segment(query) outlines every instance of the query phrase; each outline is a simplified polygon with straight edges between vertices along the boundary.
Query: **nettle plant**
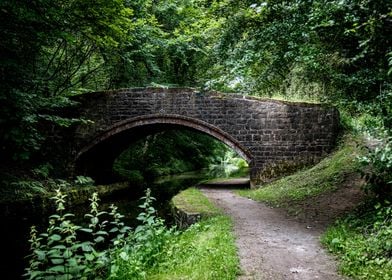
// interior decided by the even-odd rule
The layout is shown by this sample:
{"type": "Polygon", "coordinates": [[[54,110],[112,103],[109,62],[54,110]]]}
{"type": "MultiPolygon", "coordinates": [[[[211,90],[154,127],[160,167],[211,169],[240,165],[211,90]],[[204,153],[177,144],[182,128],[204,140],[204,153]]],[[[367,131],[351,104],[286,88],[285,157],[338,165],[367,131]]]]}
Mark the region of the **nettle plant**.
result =
{"type": "Polygon", "coordinates": [[[134,232],[122,222],[123,215],[119,213],[116,206],[110,205],[110,211],[99,211],[99,197],[95,192],[90,199],[90,212],[84,215],[88,220],[88,226],[80,226],[71,221],[75,214],[65,213],[65,203],[66,195],[58,190],[53,198],[56,205],[56,214],[49,216],[49,224],[45,233],[38,233],[36,226],[31,228],[29,243],[32,251],[29,256],[29,265],[24,276],[29,279],[113,279],[122,274],[120,267],[125,261],[128,265],[127,274],[140,275],[143,270],[143,266],[148,265],[155,261],[160,254],[164,241],[171,231],[167,230],[162,220],[156,217],[156,211],[151,205],[153,200],[148,189],[141,205],[142,211],[137,218],[141,223],[134,232]]]}

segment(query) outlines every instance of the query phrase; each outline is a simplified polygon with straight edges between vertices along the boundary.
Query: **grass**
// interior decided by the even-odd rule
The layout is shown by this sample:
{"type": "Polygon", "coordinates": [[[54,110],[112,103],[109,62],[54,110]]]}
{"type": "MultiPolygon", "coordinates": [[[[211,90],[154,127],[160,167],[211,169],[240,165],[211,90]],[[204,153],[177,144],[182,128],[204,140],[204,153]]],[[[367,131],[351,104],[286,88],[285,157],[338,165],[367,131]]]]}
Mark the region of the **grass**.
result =
{"type": "Polygon", "coordinates": [[[343,274],[350,276],[355,279],[372,280],[387,280],[392,279],[392,208],[391,204],[382,205],[377,203],[375,208],[373,203],[369,203],[364,207],[359,209],[354,213],[344,219],[340,220],[333,226],[329,228],[322,238],[322,243],[333,253],[339,256],[340,264],[340,269],[343,274]]]}
{"type": "Polygon", "coordinates": [[[205,216],[212,216],[216,215],[221,214],[221,210],[211,203],[198,189],[194,188],[189,188],[183,191],[182,191],[172,199],[172,203],[178,208],[183,210],[187,213],[199,213],[205,216]]]}
{"type": "Polygon", "coordinates": [[[167,255],[164,262],[160,263],[158,267],[148,272],[146,279],[156,280],[189,279],[193,279],[197,280],[202,279],[236,279],[239,269],[239,262],[234,244],[234,238],[231,232],[232,226],[231,220],[227,217],[220,215],[219,216],[207,218],[198,223],[193,225],[180,235],[173,238],[166,248],[167,255]]]}
{"type": "Polygon", "coordinates": [[[146,272],[146,279],[156,280],[175,279],[193,279],[197,280],[206,279],[236,279],[239,272],[239,258],[238,260],[234,236],[232,232],[232,223],[229,217],[223,215],[221,211],[216,207],[196,188],[190,188],[183,191],[172,199],[175,206],[189,212],[196,213],[200,213],[203,218],[199,223],[193,225],[177,236],[172,236],[165,249],[166,254],[162,261],[157,266],[146,272]]]}
{"type": "Polygon", "coordinates": [[[280,179],[270,183],[257,189],[243,190],[236,191],[238,194],[255,200],[265,202],[276,207],[288,205],[293,202],[305,200],[306,198],[337,189],[339,185],[344,181],[348,174],[355,172],[359,166],[356,160],[356,156],[360,154],[360,150],[352,137],[345,137],[338,149],[330,155],[311,168],[300,171],[294,174],[280,179]]]}

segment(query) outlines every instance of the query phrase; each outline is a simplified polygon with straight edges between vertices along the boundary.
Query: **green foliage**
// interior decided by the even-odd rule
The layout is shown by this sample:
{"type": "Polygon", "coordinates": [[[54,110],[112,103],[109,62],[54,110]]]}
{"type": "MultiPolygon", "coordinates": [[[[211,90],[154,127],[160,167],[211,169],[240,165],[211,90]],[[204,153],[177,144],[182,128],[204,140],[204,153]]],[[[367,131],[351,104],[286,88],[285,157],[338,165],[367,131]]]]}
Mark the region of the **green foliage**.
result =
{"type": "Polygon", "coordinates": [[[137,218],[141,224],[133,231],[121,221],[122,216],[114,205],[110,206],[111,212],[99,211],[99,198],[95,192],[90,199],[90,211],[85,216],[88,220],[87,226],[81,226],[74,224],[71,220],[74,215],[69,213],[65,213],[65,195],[58,190],[54,199],[56,206],[56,214],[50,216],[49,225],[45,233],[38,234],[36,228],[32,227],[30,241],[31,246],[30,265],[26,270],[25,278],[32,279],[123,279],[138,279],[143,276],[146,269],[154,266],[163,252],[162,249],[166,241],[173,232],[165,227],[162,220],[156,216],[156,211],[152,206],[153,199],[148,189],[140,207],[142,211],[137,218]]]}
{"type": "Polygon", "coordinates": [[[317,195],[324,192],[335,190],[345,179],[349,174],[357,171],[359,167],[356,157],[361,152],[351,137],[347,137],[338,150],[321,161],[313,167],[299,171],[292,175],[279,179],[257,189],[251,190],[238,190],[239,194],[253,199],[259,201],[267,202],[275,206],[292,205],[297,201],[301,201],[308,197],[317,195]]]}
{"type": "Polygon", "coordinates": [[[322,242],[327,246],[330,251],[339,256],[341,263],[340,268],[343,273],[350,276],[354,279],[391,279],[392,275],[392,208],[390,203],[386,202],[382,204],[378,203],[373,207],[368,205],[374,205],[373,201],[357,211],[357,212],[338,222],[327,231],[322,238],[322,242]]]}
{"type": "Polygon", "coordinates": [[[92,264],[93,255],[89,253],[90,247],[88,243],[85,244],[84,249],[82,244],[76,240],[76,232],[80,227],[73,224],[70,219],[73,215],[68,213],[64,214],[65,207],[64,206],[66,196],[58,190],[54,198],[56,205],[56,214],[50,216],[49,223],[46,233],[43,233],[38,236],[34,227],[32,227],[30,240],[32,254],[30,256],[30,267],[26,269],[25,276],[29,279],[72,279],[76,277],[82,277],[85,269],[88,271],[92,264]],[[80,250],[87,252],[83,255],[76,252],[80,250]]]}
{"type": "Polygon", "coordinates": [[[367,154],[359,158],[359,162],[365,167],[363,174],[365,179],[367,183],[366,190],[373,192],[376,196],[383,200],[387,198],[391,198],[392,194],[392,138],[391,137],[383,139],[385,142],[378,143],[378,147],[369,150],[367,154]]]}
{"type": "Polygon", "coordinates": [[[71,180],[55,179],[49,176],[50,173],[53,167],[49,164],[44,164],[32,170],[32,176],[21,176],[19,177],[11,176],[1,181],[2,186],[0,189],[0,193],[1,199],[6,201],[19,200],[35,197],[40,197],[44,199],[48,198],[59,190],[66,192],[72,191],[72,188],[91,187],[95,184],[93,178],[82,176],[77,176],[72,182],[71,180]]]}
{"type": "Polygon", "coordinates": [[[59,109],[75,104],[68,97],[83,91],[105,87],[105,74],[102,68],[105,54],[114,53],[120,41],[125,40],[133,24],[130,18],[132,11],[124,5],[121,0],[103,1],[91,3],[84,1],[53,1],[41,0],[32,2],[22,1],[7,1],[1,1],[0,8],[1,27],[0,34],[0,51],[3,55],[1,66],[1,81],[2,86],[0,96],[2,106],[0,112],[1,127],[0,134],[2,158],[27,159],[40,148],[46,136],[40,130],[40,125],[48,121],[54,125],[67,125],[71,122],[79,120],[68,120],[59,114],[59,109]]]}
{"type": "Polygon", "coordinates": [[[150,191],[149,188],[146,192],[146,196],[142,198],[144,201],[139,207],[143,209],[137,218],[141,223],[132,233],[128,240],[129,244],[124,244],[115,251],[116,258],[112,259],[112,264],[109,279],[142,279],[146,277],[146,270],[150,269],[158,265],[161,260],[165,257],[165,245],[168,241],[169,237],[177,234],[172,230],[168,230],[164,224],[162,219],[158,218],[156,211],[152,206],[153,199],[150,195],[150,191]]]}
{"type": "Polygon", "coordinates": [[[45,174],[46,170],[41,168],[36,169],[32,171],[37,174],[37,178],[22,177],[16,178],[13,177],[4,179],[1,183],[2,183],[2,187],[0,189],[1,199],[5,201],[9,201],[30,198],[36,196],[41,196],[45,197],[55,192],[59,188],[63,189],[61,190],[69,189],[70,185],[67,181],[60,179],[44,178],[40,176],[46,176],[45,174]]]}
{"type": "MultiPolygon", "coordinates": [[[[153,85],[196,85],[208,88],[244,92],[262,95],[289,95],[301,98],[332,101],[337,104],[354,102],[376,106],[372,113],[379,116],[387,127],[391,126],[390,102],[391,90],[391,3],[386,0],[378,1],[368,0],[359,2],[347,0],[287,1],[274,0],[266,2],[217,0],[210,1],[204,0],[125,1],[121,0],[99,1],[58,1],[40,0],[32,2],[4,0],[0,5],[0,51],[3,55],[0,67],[2,88],[0,94],[0,140],[2,159],[27,160],[40,149],[47,136],[41,129],[42,125],[69,126],[76,122],[88,120],[69,119],[61,114],[61,109],[73,105],[70,96],[90,91],[123,87],[153,85]]],[[[353,112],[358,112],[357,106],[352,105],[353,112]]]]}
{"type": "Polygon", "coordinates": [[[176,195],[172,199],[172,203],[175,207],[180,209],[188,213],[199,213],[203,216],[215,216],[221,213],[221,210],[214,205],[203,195],[199,189],[193,188],[189,188],[182,191],[176,195]]]}
{"type": "MultiPolygon", "coordinates": [[[[17,195],[19,193],[22,194],[26,197],[31,197],[35,194],[45,194],[47,193],[47,189],[45,187],[42,182],[34,180],[17,180],[19,181],[12,182],[10,183],[10,187],[12,187],[12,191],[13,189],[17,195]]],[[[2,187],[5,189],[8,187],[2,187]]]]}
{"type": "Polygon", "coordinates": [[[82,120],[63,117],[60,109],[75,105],[69,98],[81,93],[112,88],[136,86],[144,86],[150,83],[175,84],[195,84],[197,67],[205,54],[204,48],[209,38],[205,32],[209,25],[203,1],[179,1],[175,0],[155,1],[125,1],[121,0],[99,1],[57,1],[40,0],[32,2],[4,0],[0,5],[0,50],[2,57],[0,68],[2,88],[0,94],[1,107],[0,114],[0,139],[2,159],[26,160],[39,150],[47,136],[40,128],[43,124],[57,126],[69,126],[82,120]]]}
{"type": "Polygon", "coordinates": [[[193,188],[189,188],[174,196],[172,202],[174,206],[188,213],[200,213],[202,218],[200,222],[193,225],[179,235],[171,237],[165,248],[165,256],[158,266],[148,271],[146,278],[151,279],[236,279],[239,271],[239,261],[235,244],[234,236],[232,232],[232,223],[228,216],[223,215],[221,210],[219,209],[204,196],[200,190],[193,188]]]}
{"type": "Polygon", "coordinates": [[[52,169],[53,171],[53,166],[48,163],[41,165],[37,167],[32,170],[32,174],[41,179],[48,179],[50,173],[52,169]]]}
{"type": "Polygon", "coordinates": [[[169,279],[236,279],[239,272],[239,261],[237,255],[234,239],[232,232],[232,224],[229,218],[224,216],[218,216],[206,219],[197,224],[193,225],[180,235],[172,239],[165,248],[166,256],[157,268],[148,271],[146,279],[169,279]]]}
{"type": "Polygon", "coordinates": [[[119,174],[126,178],[139,181],[141,175],[145,178],[151,180],[157,177],[171,174],[182,173],[187,171],[198,170],[208,167],[211,164],[218,164],[229,150],[227,146],[211,137],[200,133],[184,130],[171,130],[149,136],[136,142],[117,159],[114,165],[114,170],[119,174]]]}
{"type": "Polygon", "coordinates": [[[238,90],[260,94],[274,94],[278,92],[284,94],[321,95],[321,98],[337,102],[341,100],[374,102],[377,97],[390,92],[391,76],[387,75],[390,68],[388,60],[391,51],[390,30],[390,22],[392,15],[392,7],[390,1],[318,1],[268,1],[256,3],[252,1],[219,1],[218,11],[226,15],[216,42],[215,62],[210,73],[210,85],[223,89],[238,90]]]}
{"type": "MultiPolygon", "coordinates": [[[[229,219],[223,216],[215,216],[193,226],[181,234],[173,229],[169,229],[164,225],[163,220],[157,217],[157,212],[152,205],[154,200],[148,189],[140,204],[141,212],[137,218],[140,223],[133,231],[121,221],[123,217],[113,204],[108,212],[99,210],[99,198],[95,192],[90,199],[90,211],[85,216],[89,222],[85,226],[72,223],[73,214],[65,212],[66,196],[58,190],[54,199],[56,206],[56,214],[50,216],[49,225],[45,232],[39,234],[36,228],[32,226],[30,237],[31,254],[29,258],[29,265],[24,276],[28,279],[167,279],[184,279],[235,279],[238,269],[238,260],[234,243],[234,238],[231,232],[232,225],[229,219]]],[[[214,208],[199,191],[193,197],[210,209],[214,208]]]]}
{"type": "Polygon", "coordinates": [[[227,178],[230,177],[240,176],[248,173],[248,163],[244,159],[240,157],[232,150],[227,150],[223,156],[223,157],[219,158],[220,162],[218,163],[210,163],[208,167],[208,176],[212,178],[221,177],[227,178]]]}
{"type": "Polygon", "coordinates": [[[94,180],[92,178],[84,176],[76,176],[76,179],[74,181],[75,184],[79,186],[90,186],[94,185],[94,180]]]}

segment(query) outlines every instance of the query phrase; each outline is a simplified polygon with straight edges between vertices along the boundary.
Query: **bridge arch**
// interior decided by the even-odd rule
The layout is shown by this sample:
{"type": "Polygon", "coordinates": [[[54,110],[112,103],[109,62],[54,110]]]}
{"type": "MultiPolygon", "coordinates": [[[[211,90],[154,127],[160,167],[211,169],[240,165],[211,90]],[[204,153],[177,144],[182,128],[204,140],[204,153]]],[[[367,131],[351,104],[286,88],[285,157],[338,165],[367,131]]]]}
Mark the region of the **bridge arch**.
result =
{"type": "Polygon", "coordinates": [[[135,141],[151,134],[172,129],[189,129],[204,133],[222,142],[231,148],[247,161],[250,166],[253,162],[251,153],[240,143],[225,131],[215,126],[201,120],[185,116],[173,114],[150,114],[136,117],[117,122],[86,145],[77,153],[76,160],[76,171],[92,177],[99,183],[110,183],[113,179],[112,169],[115,159],[128,147],[135,141]]]}

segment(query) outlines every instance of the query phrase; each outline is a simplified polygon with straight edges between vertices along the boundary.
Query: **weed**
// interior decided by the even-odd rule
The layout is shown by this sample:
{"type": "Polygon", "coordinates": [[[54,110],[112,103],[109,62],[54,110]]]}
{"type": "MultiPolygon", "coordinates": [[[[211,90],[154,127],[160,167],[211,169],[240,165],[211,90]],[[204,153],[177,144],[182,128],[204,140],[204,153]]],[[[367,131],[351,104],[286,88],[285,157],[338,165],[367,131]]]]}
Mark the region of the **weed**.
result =
{"type": "Polygon", "coordinates": [[[125,279],[140,279],[144,274],[146,267],[153,267],[158,258],[165,241],[172,231],[166,229],[161,219],[157,218],[155,209],[151,205],[153,200],[148,189],[140,207],[144,210],[137,216],[141,224],[133,231],[122,222],[122,216],[114,205],[110,206],[111,212],[99,211],[99,198],[95,192],[90,199],[90,211],[85,216],[89,221],[86,228],[72,223],[73,214],[65,212],[66,195],[58,189],[54,198],[56,206],[56,214],[50,216],[48,229],[43,233],[39,234],[35,227],[31,228],[30,244],[31,248],[30,263],[24,276],[29,279],[125,279]]]}
{"type": "MultiPolygon", "coordinates": [[[[31,228],[30,244],[31,248],[30,263],[24,276],[28,279],[183,279],[234,279],[238,271],[238,260],[234,243],[234,238],[231,232],[231,221],[226,217],[220,215],[204,220],[199,224],[195,224],[182,233],[166,227],[163,220],[158,217],[156,210],[151,206],[154,199],[151,195],[150,190],[147,190],[140,206],[142,210],[138,217],[140,224],[136,229],[132,230],[122,222],[122,216],[112,204],[110,212],[99,211],[99,198],[95,192],[90,199],[90,211],[85,216],[88,220],[88,225],[84,227],[72,223],[73,214],[65,212],[66,195],[58,189],[54,198],[56,206],[56,214],[50,216],[49,225],[45,233],[38,233],[35,227],[31,228]]],[[[199,201],[202,195],[199,191],[199,201]]]]}
{"type": "Polygon", "coordinates": [[[340,269],[345,274],[351,276],[355,279],[379,279],[383,280],[392,279],[392,205],[388,202],[382,203],[377,203],[373,208],[374,201],[370,203],[353,214],[339,221],[333,226],[329,228],[322,238],[322,242],[330,251],[339,256],[341,262],[340,269]]]}

